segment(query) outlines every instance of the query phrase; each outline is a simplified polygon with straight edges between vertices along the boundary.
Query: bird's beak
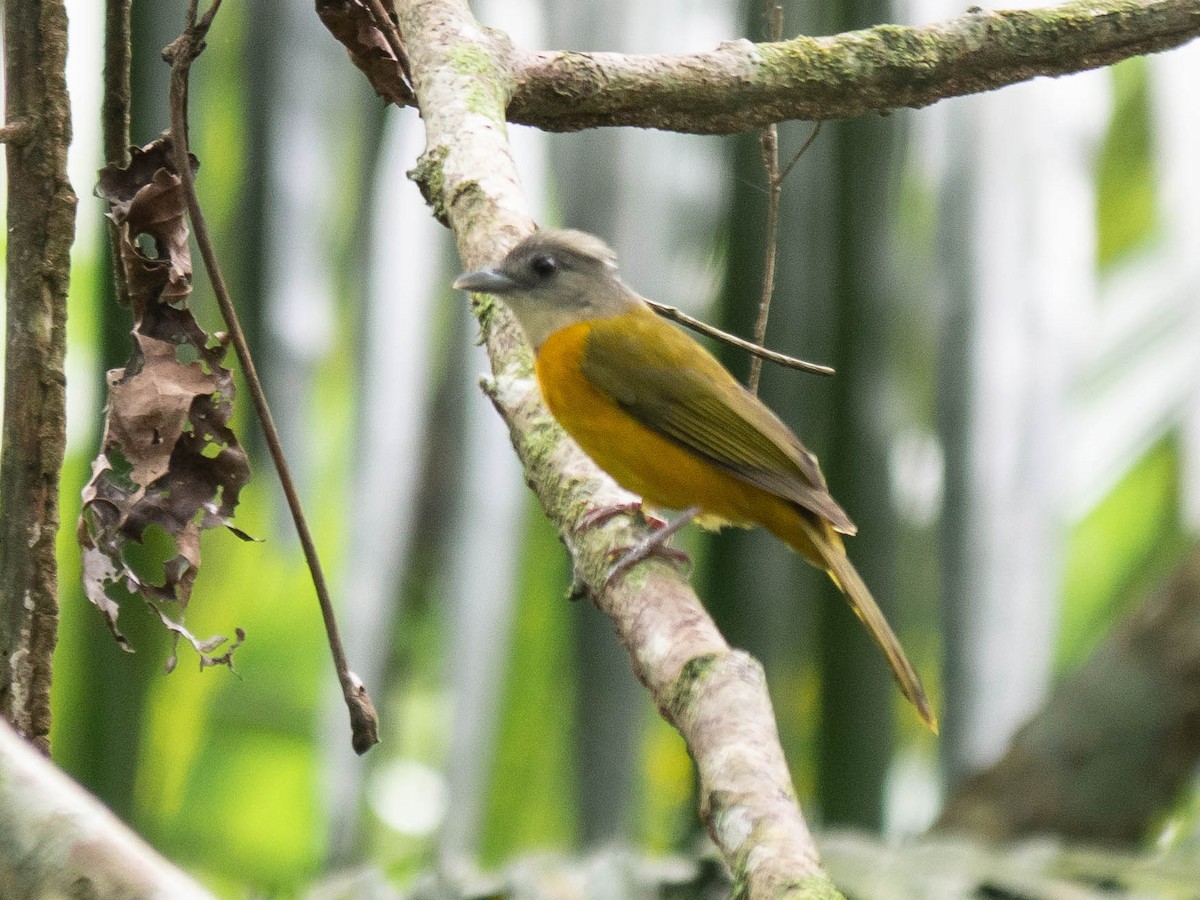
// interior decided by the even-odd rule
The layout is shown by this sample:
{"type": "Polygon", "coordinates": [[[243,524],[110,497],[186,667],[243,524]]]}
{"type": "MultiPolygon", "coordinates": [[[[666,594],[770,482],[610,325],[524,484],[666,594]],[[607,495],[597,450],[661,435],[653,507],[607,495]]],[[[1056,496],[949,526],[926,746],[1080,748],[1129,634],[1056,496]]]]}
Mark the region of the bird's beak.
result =
{"type": "Polygon", "coordinates": [[[453,283],[454,290],[464,290],[483,293],[502,294],[511,292],[519,286],[513,279],[496,268],[485,268],[460,275],[453,283]]]}

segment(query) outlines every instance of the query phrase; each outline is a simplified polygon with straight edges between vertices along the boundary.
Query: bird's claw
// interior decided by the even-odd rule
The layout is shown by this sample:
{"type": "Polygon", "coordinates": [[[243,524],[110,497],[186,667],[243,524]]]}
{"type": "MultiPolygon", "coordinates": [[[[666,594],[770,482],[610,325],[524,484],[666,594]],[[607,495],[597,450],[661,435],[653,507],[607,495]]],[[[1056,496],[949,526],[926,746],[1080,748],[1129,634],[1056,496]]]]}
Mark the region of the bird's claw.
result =
{"type": "Polygon", "coordinates": [[[684,551],[667,546],[660,532],[656,532],[630,548],[615,548],[609,555],[617,559],[606,575],[604,584],[606,589],[612,586],[617,579],[635,565],[654,555],[688,568],[691,564],[691,557],[684,551]]]}
{"type": "Polygon", "coordinates": [[[590,510],[573,526],[572,531],[578,533],[589,528],[603,524],[619,515],[641,516],[652,528],[659,529],[667,526],[667,521],[647,510],[640,500],[607,505],[590,510]]]}
{"type": "MultiPolygon", "coordinates": [[[[576,532],[603,522],[617,515],[638,512],[654,530],[648,535],[631,547],[615,548],[609,552],[609,559],[615,561],[605,576],[603,586],[606,590],[623,574],[635,565],[653,555],[657,555],[671,562],[687,567],[691,565],[691,558],[687,553],[667,546],[667,542],[676,531],[696,517],[700,511],[698,507],[692,507],[686,510],[673,522],[668,522],[648,512],[640,501],[635,503],[616,504],[589,511],[571,531],[576,532]]],[[[573,565],[572,582],[567,594],[568,599],[577,600],[591,593],[577,567],[573,565]]]]}

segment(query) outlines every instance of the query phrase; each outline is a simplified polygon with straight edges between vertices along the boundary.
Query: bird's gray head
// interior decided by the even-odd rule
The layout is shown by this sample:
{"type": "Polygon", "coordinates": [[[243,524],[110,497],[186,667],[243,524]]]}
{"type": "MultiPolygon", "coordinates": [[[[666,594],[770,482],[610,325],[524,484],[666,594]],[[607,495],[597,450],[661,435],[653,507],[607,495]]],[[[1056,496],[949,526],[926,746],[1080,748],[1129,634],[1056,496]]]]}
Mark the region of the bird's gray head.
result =
{"type": "Polygon", "coordinates": [[[640,303],[640,298],[621,283],[617,275],[615,253],[600,239],[581,230],[546,230],[536,231],[516,246],[496,265],[461,275],[454,283],[453,288],[498,295],[513,311],[536,351],[550,335],[563,328],[587,320],[619,315],[640,303]]]}

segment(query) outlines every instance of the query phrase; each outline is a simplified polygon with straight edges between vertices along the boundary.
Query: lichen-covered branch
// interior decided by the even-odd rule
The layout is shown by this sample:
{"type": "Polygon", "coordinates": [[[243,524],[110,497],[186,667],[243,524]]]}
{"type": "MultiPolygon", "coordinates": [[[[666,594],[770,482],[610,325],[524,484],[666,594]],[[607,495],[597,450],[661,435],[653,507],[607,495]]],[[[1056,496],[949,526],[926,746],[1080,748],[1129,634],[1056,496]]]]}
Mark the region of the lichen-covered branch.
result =
{"type": "MultiPolygon", "coordinates": [[[[487,33],[480,46],[510,74],[506,119],[552,131],[570,131],[603,126],[632,126],[706,134],[738,133],[778,121],[839,119],[904,107],[923,107],[942,99],[990,90],[1041,76],[1060,76],[1179,46],[1200,34],[1200,5],[1193,0],[1077,0],[1049,8],[995,11],[976,8],[948,22],[915,27],[888,25],[826,37],[801,36],[787,41],[758,44],[743,40],[726,42],[709,52],[668,55],[633,55],[614,53],[532,52],[514,48],[504,33],[487,33]]],[[[360,0],[318,0],[324,19],[381,95],[403,103],[398,63],[376,47],[383,39],[367,30],[334,27],[362,10],[360,0]]]]}
{"type": "Polygon", "coordinates": [[[0,898],[41,897],[171,898],[175,900],[199,900],[213,896],[157,854],[101,804],[27,744],[4,723],[0,722],[0,855],[0,898]]]}
{"type": "MultiPolygon", "coordinates": [[[[710,833],[733,871],[736,895],[758,897],[821,897],[838,895],[820,869],[815,847],[798,807],[778,737],[761,667],[745,654],[731,651],[684,578],[670,564],[648,560],[609,588],[604,587],[611,549],[645,535],[646,524],[622,515],[594,527],[585,524],[588,511],[633,500],[596,467],[560,429],[542,403],[531,372],[529,353],[510,315],[500,306],[483,303],[476,308],[493,369],[484,386],[506,422],[529,482],[562,535],[585,588],[611,620],[630,655],[635,673],[651,692],[662,713],[683,734],[697,766],[703,814],[710,833]]],[[[464,264],[471,269],[498,258],[534,227],[507,143],[503,114],[513,81],[504,54],[496,56],[494,38],[474,21],[462,0],[399,0],[397,10],[427,136],[426,150],[413,174],[437,215],[454,230],[464,264]]]]}
{"type": "Polygon", "coordinates": [[[778,121],[840,119],[902,107],[922,107],[946,98],[990,90],[1038,77],[1063,75],[1116,62],[1127,57],[1175,47],[1200,34],[1200,4],[1190,0],[1079,0],[1059,6],[1028,10],[989,11],[978,8],[946,23],[918,27],[887,25],[826,37],[801,37],[777,43],[725,42],[709,53],[668,56],[561,53],[514,53],[518,82],[508,114],[510,120],[560,132],[604,125],[636,126],[697,133],[737,133],[778,121]]]}
{"type": "Polygon", "coordinates": [[[65,79],[67,20],[62,0],[25,0],[4,6],[6,119],[25,124],[22,141],[5,144],[8,177],[7,294],[3,447],[0,457],[0,715],[46,752],[49,742],[51,665],[58,618],[55,542],[58,525],[58,483],[65,445],[65,382],[63,365],[70,247],[74,236],[75,198],[65,172],[70,138],[70,110],[65,79]]]}

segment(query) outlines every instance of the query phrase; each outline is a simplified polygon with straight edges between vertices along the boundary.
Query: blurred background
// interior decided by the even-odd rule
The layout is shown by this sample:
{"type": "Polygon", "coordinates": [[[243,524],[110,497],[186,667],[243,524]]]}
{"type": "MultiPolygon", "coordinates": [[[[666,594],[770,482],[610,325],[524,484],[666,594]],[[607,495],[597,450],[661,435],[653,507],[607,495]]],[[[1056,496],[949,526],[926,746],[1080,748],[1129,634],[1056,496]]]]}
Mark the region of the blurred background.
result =
{"type": "MultiPolygon", "coordinates": [[[[607,622],[589,603],[567,603],[568,558],[524,483],[501,424],[476,386],[486,367],[464,297],[448,287],[460,268],[452,243],[405,176],[424,146],[416,112],[385,108],[308,5],[254,0],[224,6],[193,74],[191,110],[199,189],[235,299],[242,311],[339,602],[348,654],[381,710],[383,743],[362,760],[353,755],[308,575],[245,399],[239,432],[257,461],[236,520],[262,544],[210,532],[187,624],[197,634],[248,632],[233,673],[197,670],[183,650],[177,672],[161,674],[169,641],[145,608],[131,603],[122,620],[137,654],[123,654],[82,594],[72,524],[99,439],[105,373],[129,355],[129,311],[113,305],[101,202],[90,195],[99,165],[100,3],[70,0],[73,182],[81,198],[69,317],[69,434],[60,541],[62,624],[54,681],[54,758],[164,852],[227,896],[293,894],[328,871],[369,864],[400,883],[433,865],[497,867],[532,851],[572,853],[614,845],[688,854],[702,839],[688,753],[635,681],[607,622]]],[[[802,808],[815,827],[854,826],[901,838],[927,829],[956,783],[999,759],[1014,733],[1195,545],[1200,515],[1200,123],[1191,100],[1200,77],[1200,46],[1078,75],[825,127],[784,185],[770,347],[838,368],[832,380],[766,367],[761,394],[820,456],[833,491],[861,528],[849,551],[887,610],[944,720],[940,739],[925,732],[893,686],[878,652],[826,581],[763,533],[685,534],[699,592],[731,642],[763,660],[802,808]]],[[[623,129],[551,136],[512,126],[513,149],[540,223],[589,229],[612,242],[633,288],[741,334],[750,333],[762,279],[766,189],[757,136],[695,137],[623,129]]],[[[704,50],[730,37],[767,35],[761,4],[715,0],[582,4],[558,0],[486,0],[471,8],[522,46],[639,52],[704,50]]],[[[165,46],[180,30],[184,3],[134,3],[134,141],[146,144],[167,126],[165,46]]],[[[886,21],[925,24],[963,11],[943,0],[785,3],[784,33],[827,34],[886,21]]],[[[1195,791],[1186,789],[1144,837],[1198,846],[1195,791]]],[[[780,126],[785,164],[810,134],[808,123],[780,126]]],[[[210,332],[221,327],[201,273],[194,305],[210,332]]],[[[747,359],[721,350],[733,371],[745,374],[747,359]]]]}

